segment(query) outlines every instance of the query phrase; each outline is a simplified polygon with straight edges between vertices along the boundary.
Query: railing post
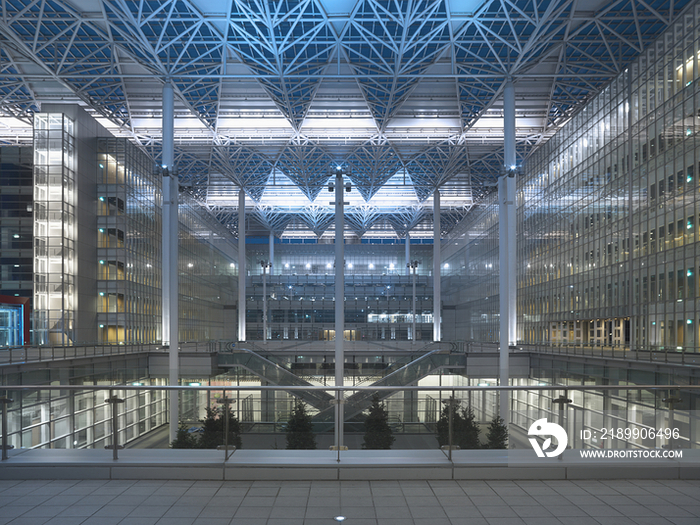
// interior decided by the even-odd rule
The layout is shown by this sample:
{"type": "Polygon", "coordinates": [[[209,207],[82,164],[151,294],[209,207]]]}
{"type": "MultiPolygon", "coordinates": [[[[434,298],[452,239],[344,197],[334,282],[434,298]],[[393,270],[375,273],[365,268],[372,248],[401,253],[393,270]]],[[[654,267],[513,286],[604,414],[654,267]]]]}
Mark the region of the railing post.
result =
{"type": "Polygon", "coordinates": [[[675,425],[675,419],[674,414],[675,404],[683,402],[680,396],[680,390],[677,395],[673,397],[671,390],[669,390],[667,398],[661,400],[668,405],[668,419],[667,428],[671,429],[671,434],[669,438],[666,446],[662,446],[662,448],[666,448],[670,450],[677,448],[673,434],[674,429],[675,425]]]}
{"type": "Polygon", "coordinates": [[[7,405],[13,401],[12,399],[5,397],[0,397],[0,404],[2,404],[2,461],[9,459],[8,451],[14,447],[8,444],[8,426],[7,409],[7,405]]]}
{"type": "Polygon", "coordinates": [[[450,398],[448,404],[448,458],[449,461],[452,461],[453,431],[453,419],[454,401],[454,393],[450,398]]]}
{"type": "Polygon", "coordinates": [[[125,447],[118,445],[118,412],[117,405],[124,402],[124,399],[117,398],[116,395],[104,400],[112,405],[112,444],[105,447],[107,449],[113,449],[113,460],[118,460],[118,449],[125,447]]]}
{"type": "MultiPolygon", "coordinates": [[[[572,399],[567,398],[568,390],[564,389],[562,394],[556,399],[552,400],[552,404],[559,404],[559,425],[563,428],[565,428],[564,415],[565,405],[572,403],[572,399]]],[[[559,459],[562,459],[563,456],[559,456],[559,459]]]]}
{"type": "MultiPolygon", "coordinates": [[[[218,400],[218,402],[224,404],[222,417],[224,417],[224,442],[223,446],[219,445],[217,447],[218,450],[225,450],[225,462],[230,458],[231,454],[229,454],[229,443],[230,421],[230,401],[236,402],[236,400],[230,400],[227,396],[226,390],[223,390],[223,400],[218,400]]],[[[236,451],[236,447],[233,445],[232,453],[236,451]]]]}
{"type": "Polygon", "coordinates": [[[224,403],[224,418],[225,416],[224,425],[224,431],[225,435],[224,438],[224,442],[226,457],[228,460],[228,451],[229,429],[229,407],[228,398],[225,390],[223,391],[224,403]]]}

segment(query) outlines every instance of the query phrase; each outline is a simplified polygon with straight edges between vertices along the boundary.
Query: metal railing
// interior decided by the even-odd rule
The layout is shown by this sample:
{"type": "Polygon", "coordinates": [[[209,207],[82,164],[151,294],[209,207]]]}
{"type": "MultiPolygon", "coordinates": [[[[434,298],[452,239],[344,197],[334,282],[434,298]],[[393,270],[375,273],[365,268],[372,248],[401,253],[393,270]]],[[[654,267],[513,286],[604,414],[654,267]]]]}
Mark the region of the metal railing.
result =
{"type": "Polygon", "coordinates": [[[574,355],[631,360],[646,362],[664,363],[685,365],[690,364],[700,365],[700,349],[696,346],[663,346],[659,345],[639,346],[632,348],[628,345],[612,345],[555,342],[551,343],[518,344],[517,347],[525,351],[544,353],[550,353],[566,355],[574,355]]]}
{"type": "MultiPolygon", "coordinates": [[[[36,362],[43,362],[94,357],[157,352],[167,352],[167,348],[159,344],[82,344],[84,345],[61,346],[38,346],[0,347],[0,365],[9,364],[18,364],[36,362]]],[[[180,352],[219,352],[227,344],[222,342],[181,342],[179,346],[180,352]]]]}
{"type": "MultiPolygon", "coordinates": [[[[535,414],[529,415],[524,429],[544,415],[562,423],[575,392],[586,393],[639,392],[646,391],[656,401],[644,409],[654,411],[652,424],[643,424],[635,419],[634,425],[658,432],[659,421],[682,421],[680,435],[669,436],[664,448],[675,448],[680,441],[693,448],[700,448],[700,436],[689,434],[700,427],[698,414],[679,406],[685,399],[700,395],[700,385],[554,385],[500,386],[374,386],[368,387],[346,386],[265,386],[261,385],[245,386],[168,386],[120,385],[99,386],[93,385],[9,385],[0,387],[0,403],[2,410],[2,457],[4,461],[11,459],[8,451],[12,448],[9,444],[9,435],[27,431],[23,427],[10,430],[8,423],[8,412],[13,403],[27,393],[34,393],[33,398],[41,398],[41,392],[105,392],[104,403],[111,405],[111,443],[104,448],[113,450],[113,459],[118,460],[118,451],[126,443],[119,443],[119,411],[127,392],[132,391],[143,393],[158,391],[176,391],[182,394],[196,392],[206,396],[208,403],[214,394],[222,395],[224,400],[235,400],[229,394],[247,394],[251,392],[288,392],[292,394],[303,392],[333,393],[340,392],[341,403],[348,399],[350,393],[361,394],[381,392],[380,394],[416,392],[445,394],[442,403],[451,403],[460,395],[463,402],[465,394],[473,394],[467,399],[472,399],[485,394],[499,395],[519,393],[550,392],[551,407],[544,410],[540,405],[535,414]],[[674,419],[679,412],[683,412],[682,418],[674,419]],[[663,402],[667,407],[660,407],[663,402]]],[[[333,427],[334,442],[338,442],[338,435],[345,432],[344,425],[333,427]]],[[[450,424],[449,444],[446,450],[451,460],[454,441],[450,424]]],[[[616,421],[614,414],[600,415],[606,421],[616,421]]],[[[686,399],[688,408],[695,405],[693,399],[686,399]]],[[[598,410],[586,407],[571,407],[577,410],[598,410]]],[[[604,426],[593,430],[600,431],[610,431],[604,426]]],[[[638,448],[650,448],[644,445],[634,445],[638,448]]],[[[512,427],[516,411],[510,421],[512,427]]],[[[19,418],[20,425],[24,425],[23,418],[19,418]]],[[[634,397],[626,394],[622,399],[634,397]]],[[[450,411],[437,410],[442,414],[450,411]]],[[[491,405],[497,408],[498,402],[491,405]]]]}
{"type": "MultiPolygon", "coordinates": [[[[521,351],[564,355],[600,357],[650,362],[700,366],[700,348],[696,346],[638,346],[632,349],[627,345],[610,345],[554,342],[550,343],[519,343],[516,348],[521,351]]],[[[168,348],[158,344],[96,344],[65,346],[40,346],[0,347],[0,365],[30,363],[93,357],[159,352],[167,352],[168,348]]],[[[293,350],[310,352],[322,350],[325,346],[332,345],[332,341],[312,341],[301,340],[267,345],[259,341],[238,342],[229,341],[179,342],[179,352],[209,353],[229,352],[238,347],[248,348],[261,354],[270,360],[269,354],[284,353],[293,350]]],[[[498,343],[464,341],[425,343],[421,348],[413,349],[406,346],[406,341],[345,341],[346,352],[370,350],[383,351],[387,350],[409,351],[413,354],[426,352],[439,348],[446,348],[459,352],[499,352],[498,343]]]]}

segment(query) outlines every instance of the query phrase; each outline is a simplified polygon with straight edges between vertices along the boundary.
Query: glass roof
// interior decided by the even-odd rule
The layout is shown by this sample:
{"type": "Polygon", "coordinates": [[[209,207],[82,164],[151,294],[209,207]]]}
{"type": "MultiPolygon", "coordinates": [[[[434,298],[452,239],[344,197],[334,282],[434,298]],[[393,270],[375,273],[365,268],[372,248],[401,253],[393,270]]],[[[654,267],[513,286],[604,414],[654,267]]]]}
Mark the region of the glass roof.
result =
{"type": "MultiPolygon", "coordinates": [[[[400,236],[403,228],[425,230],[432,219],[430,197],[436,189],[446,190],[453,180],[449,205],[442,203],[446,216],[444,230],[489,189],[503,168],[502,94],[505,81],[512,78],[516,92],[516,144],[520,164],[673,22],[690,0],[341,0],[232,0],[224,3],[201,0],[2,0],[0,63],[0,140],[7,144],[28,142],[31,114],[45,102],[78,102],[116,135],[129,137],[158,162],[161,140],[161,93],[164,80],[171,79],[176,89],[176,156],[181,182],[225,223],[237,204],[212,203],[211,180],[220,186],[227,180],[245,191],[261,227],[282,236],[288,227],[317,235],[327,230],[324,188],[336,165],[343,165],[357,195],[347,209],[348,225],[359,236],[384,228],[387,234],[400,236]],[[277,189],[292,182],[304,198],[277,189]],[[287,198],[295,202],[286,207],[279,203],[287,198]]],[[[226,223],[235,234],[235,220],[226,223]]]]}

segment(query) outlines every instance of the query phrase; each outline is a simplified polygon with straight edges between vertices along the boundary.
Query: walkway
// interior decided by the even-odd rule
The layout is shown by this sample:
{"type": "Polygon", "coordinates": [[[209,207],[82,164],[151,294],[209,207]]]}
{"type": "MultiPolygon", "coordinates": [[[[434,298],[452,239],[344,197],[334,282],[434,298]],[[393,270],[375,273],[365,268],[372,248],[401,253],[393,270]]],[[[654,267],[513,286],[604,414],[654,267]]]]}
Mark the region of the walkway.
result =
{"type": "Polygon", "coordinates": [[[347,525],[696,525],[700,522],[700,481],[614,480],[610,481],[252,481],[99,481],[0,481],[0,525],[333,525],[335,516],[345,515],[347,525]]]}

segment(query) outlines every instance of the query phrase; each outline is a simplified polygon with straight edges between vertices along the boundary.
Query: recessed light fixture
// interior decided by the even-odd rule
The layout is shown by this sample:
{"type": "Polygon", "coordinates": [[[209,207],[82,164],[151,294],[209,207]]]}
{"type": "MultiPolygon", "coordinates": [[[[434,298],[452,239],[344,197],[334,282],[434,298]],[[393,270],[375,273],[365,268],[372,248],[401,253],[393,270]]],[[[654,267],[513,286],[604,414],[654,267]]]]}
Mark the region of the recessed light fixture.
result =
{"type": "Polygon", "coordinates": [[[337,516],[333,519],[339,522],[341,522],[345,520],[346,518],[343,516],[337,516]]]}

